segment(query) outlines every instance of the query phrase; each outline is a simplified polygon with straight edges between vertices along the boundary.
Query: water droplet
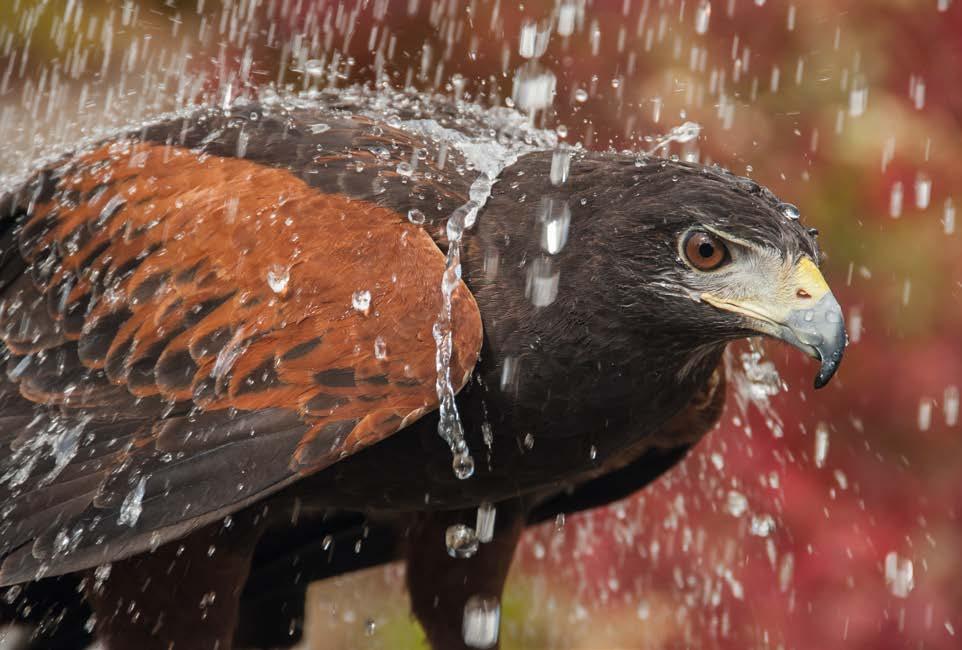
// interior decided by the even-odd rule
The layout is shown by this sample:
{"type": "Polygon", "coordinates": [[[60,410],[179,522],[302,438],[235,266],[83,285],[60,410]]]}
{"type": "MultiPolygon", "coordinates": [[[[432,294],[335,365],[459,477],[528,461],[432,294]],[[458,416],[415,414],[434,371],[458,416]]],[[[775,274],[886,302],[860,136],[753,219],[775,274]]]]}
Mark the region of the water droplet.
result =
{"type": "Polygon", "coordinates": [[[271,264],[268,269],[267,274],[267,281],[271,289],[275,293],[283,293],[287,288],[290,275],[290,267],[279,264],[271,264]]]}
{"type": "Polygon", "coordinates": [[[484,649],[493,647],[498,642],[500,621],[500,603],[496,597],[475,595],[469,598],[465,605],[463,617],[462,632],[465,645],[472,648],[484,649]]]}
{"type": "Polygon", "coordinates": [[[142,503],[145,492],[147,477],[145,476],[140,478],[136,485],[126,496],[121,506],[117,524],[122,525],[126,524],[131,527],[135,526],[142,512],[142,503]]]}
{"type": "Polygon", "coordinates": [[[445,534],[445,542],[448,554],[453,558],[458,558],[462,559],[472,557],[478,550],[479,541],[474,529],[463,524],[455,524],[447,528],[445,534]]]}
{"type": "Polygon", "coordinates": [[[739,517],[746,512],[748,505],[748,500],[744,495],[734,490],[728,492],[726,500],[726,509],[733,517],[739,517]]]}
{"type": "Polygon", "coordinates": [[[780,203],[777,209],[784,217],[790,220],[796,221],[800,219],[800,211],[795,205],[788,203],[780,203]]]}
{"type": "Polygon", "coordinates": [[[636,615],[639,620],[648,620],[650,616],[650,606],[647,601],[641,601],[636,609],[636,615]]]}
{"type": "Polygon", "coordinates": [[[558,201],[554,199],[545,199],[542,215],[543,223],[541,242],[543,250],[552,255],[559,253],[564,247],[567,241],[570,223],[570,210],[567,201],[558,201]]]}
{"type": "Polygon", "coordinates": [[[866,80],[863,75],[856,75],[853,81],[849,96],[849,116],[854,117],[861,116],[865,112],[867,105],[869,88],[866,80]]]}
{"type": "Polygon", "coordinates": [[[555,520],[555,531],[560,532],[564,529],[566,521],[566,517],[564,513],[557,513],[555,520]]]}
{"type": "Polygon", "coordinates": [[[579,88],[575,91],[574,96],[575,100],[579,103],[585,103],[589,98],[589,93],[585,89],[579,88]]]}
{"type": "Polygon", "coordinates": [[[531,433],[527,433],[524,437],[523,442],[524,447],[529,450],[533,449],[535,441],[534,437],[531,433]]]}
{"type": "Polygon", "coordinates": [[[914,587],[914,569],[912,560],[907,558],[902,558],[896,551],[891,551],[886,555],[884,567],[886,584],[887,584],[891,593],[898,598],[906,598],[914,587]]]}
{"type": "Polygon", "coordinates": [[[697,6],[695,12],[695,31],[699,34],[705,34],[708,30],[711,13],[711,3],[707,0],[701,0],[697,6]]]}
{"type": "Polygon", "coordinates": [[[920,431],[928,431],[931,425],[933,405],[933,401],[929,398],[922,398],[919,403],[917,419],[918,421],[918,427],[920,431]]]}
{"type": "Polygon", "coordinates": [[[767,514],[756,515],[751,518],[750,531],[752,535],[760,537],[767,537],[775,530],[775,523],[773,517],[767,514]]]}
{"type": "Polygon", "coordinates": [[[567,179],[569,174],[571,155],[571,151],[565,147],[554,150],[552,156],[551,165],[549,174],[550,182],[556,186],[563,184],[567,179]]]}
{"type": "Polygon", "coordinates": [[[921,110],[925,107],[926,85],[924,79],[920,76],[910,75],[909,96],[916,110],[921,110]]]}
{"type": "Polygon", "coordinates": [[[932,184],[932,179],[924,173],[920,172],[916,175],[915,184],[915,203],[917,208],[921,210],[927,209],[930,203],[932,184]]]}
{"type": "Polygon", "coordinates": [[[370,308],[371,302],[371,293],[366,290],[358,290],[353,293],[352,298],[352,305],[355,310],[362,313],[367,314],[370,308]]]}
{"type": "Polygon", "coordinates": [[[314,77],[320,77],[324,71],[324,65],[323,61],[316,59],[310,59],[305,62],[304,66],[304,70],[307,75],[314,77]]]}
{"type": "Polygon", "coordinates": [[[371,618],[365,620],[364,625],[364,634],[367,636],[372,636],[375,634],[377,626],[376,622],[371,618]]]}
{"type": "Polygon", "coordinates": [[[374,343],[374,354],[375,358],[381,361],[385,360],[387,357],[387,348],[386,343],[382,336],[377,336],[374,343]]]}
{"type": "Polygon", "coordinates": [[[112,569],[112,565],[108,563],[97,566],[94,573],[95,582],[101,584],[108,579],[111,573],[112,569]]]}
{"type": "Polygon", "coordinates": [[[321,134],[327,131],[331,128],[328,124],[324,123],[318,123],[308,126],[312,134],[321,134]]]}
{"type": "Polygon", "coordinates": [[[953,200],[951,198],[947,198],[944,204],[943,218],[942,222],[944,231],[946,235],[950,235],[955,232],[956,224],[956,212],[953,200]]]}
{"type": "Polygon", "coordinates": [[[483,502],[478,508],[477,512],[476,527],[478,540],[483,543],[489,543],[493,538],[496,515],[496,507],[489,502],[483,502]]]}
{"type": "Polygon", "coordinates": [[[783,593],[787,592],[791,585],[794,569],[794,557],[793,553],[789,552],[783,555],[778,574],[779,589],[783,593]]]}
{"type": "Polygon", "coordinates": [[[417,225],[423,225],[426,221],[426,217],[424,213],[420,210],[416,209],[410,209],[407,214],[408,219],[410,223],[417,225]]]}
{"type": "Polygon", "coordinates": [[[946,426],[954,427],[958,422],[960,399],[960,393],[958,387],[951,385],[945,388],[943,396],[943,412],[946,426]]]}
{"type": "Polygon", "coordinates": [[[466,452],[455,454],[452,463],[453,470],[457,478],[463,480],[469,478],[474,474],[475,468],[475,464],[472,456],[466,452]]]}
{"type": "Polygon", "coordinates": [[[819,422],[816,427],[815,434],[815,461],[816,467],[820,468],[824,467],[829,447],[829,434],[828,425],[824,422],[819,422]]]}
{"type": "Polygon", "coordinates": [[[550,258],[537,258],[529,267],[527,276],[526,291],[526,296],[535,307],[546,307],[552,304],[557,297],[560,278],[560,270],[555,268],[550,258]]]}
{"type": "Polygon", "coordinates": [[[518,70],[514,77],[512,97],[519,108],[529,112],[535,112],[550,107],[555,93],[557,80],[553,72],[533,61],[518,70]]]}
{"type": "Polygon", "coordinates": [[[891,190],[889,208],[889,213],[892,218],[898,218],[902,215],[903,199],[903,186],[900,181],[896,181],[893,185],[891,190]]]}
{"type": "Polygon", "coordinates": [[[402,161],[396,167],[396,171],[400,176],[405,177],[410,177],[413,175],[414,169],[410,162],[402,161]]]}
{"type": "Polygon", "coordinates": [[[10,587],[4,592],[3,599],[7,604],[13,604],[17,600],[20,595],[22,591],[22,587],[19,585],[15,585],[10,587]]]}
{"type": "Polygon", "coordinates": [[[562,3],[558,10],[557,27],[558,34],[562,36],[569,36],[573,33],[575,28],[578,8],[575,2],[568,1],[562,3]]]}
{"type": "Polygon", "coordinates": [[[673,142],[682,143],[690,142],[696,139],[700,135],[701,126],[695,122],[687,121],[680,125],[672,128],[667,134],[655,140],[655,144],[646,153],[651,154],[659,149],[668,145],[673,142]]]}
{"type": "Polygon", "coordinates": [[[546,23],[543,27],[532,21],[527,21],[522,24],[519,41],[519,54],[524,58],[530,59],[535,58],[540,58],[545,52],[549,44],[551,30],[550,23],[546,23]]]}

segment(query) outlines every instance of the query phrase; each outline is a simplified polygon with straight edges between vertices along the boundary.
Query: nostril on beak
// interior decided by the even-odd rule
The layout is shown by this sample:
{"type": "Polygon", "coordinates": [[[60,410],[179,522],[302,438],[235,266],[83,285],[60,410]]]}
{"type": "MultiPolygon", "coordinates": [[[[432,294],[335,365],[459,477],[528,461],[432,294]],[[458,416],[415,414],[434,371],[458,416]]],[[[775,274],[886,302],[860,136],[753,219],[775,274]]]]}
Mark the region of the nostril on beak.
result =
{"type": "Polygon", "coordinates": [[[812,295],[808,293],[805,289],[801,288],[799,288],[796,293],[796,296],[800,299],[810,299],[812,295]]]}

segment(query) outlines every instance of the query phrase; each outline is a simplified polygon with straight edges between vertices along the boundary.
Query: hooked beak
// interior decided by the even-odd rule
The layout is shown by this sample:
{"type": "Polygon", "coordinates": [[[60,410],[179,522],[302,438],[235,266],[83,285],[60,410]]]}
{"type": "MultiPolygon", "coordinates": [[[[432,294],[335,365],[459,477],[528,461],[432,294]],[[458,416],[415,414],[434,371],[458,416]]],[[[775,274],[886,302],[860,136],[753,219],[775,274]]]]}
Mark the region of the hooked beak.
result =
{"type": "Polygon", "coordinates": [[[847,341],[847,337],[841,308],[814,262],[803,256],[773,291],[764,293],[769,294],[768,300],[746,300],[722,299],[706,293],[701,298],[717,308],[745,315],[749,327],[763,334],[782,340],[822,362],[814,383],[816,390],[827,384],[839,367],[847,341]]]}

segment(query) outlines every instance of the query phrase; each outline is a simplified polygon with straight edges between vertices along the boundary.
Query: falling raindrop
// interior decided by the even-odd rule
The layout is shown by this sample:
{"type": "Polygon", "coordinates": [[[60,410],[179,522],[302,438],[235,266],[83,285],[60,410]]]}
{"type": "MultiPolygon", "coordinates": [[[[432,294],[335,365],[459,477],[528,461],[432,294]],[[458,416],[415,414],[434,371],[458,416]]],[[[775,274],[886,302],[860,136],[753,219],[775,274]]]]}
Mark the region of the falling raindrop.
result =
{"type": "Polygon", "coordinates": [[[943,396],[943,413],[946,426],[953,427],[958,423],[960,399],[960,393],[958,387],[951,385],[945,388],[943,396]]]}
{"type": "Polygon", "coordinates": [[[554,151],[552,155],[549,177],[551,184],[557,186],[562,184],[568,179],[571,157],[571,150],[563,146],[554,151]]]}
{"type": "Polygon", "coordinates": [[[770,514],[763,514],[752,516],[750,524],[750,533],[755,536],[760,537],[767,537],[775,530],[775,520],[770,514]]]}
{"type": "Polygon", "coordinates": [[[853,81],[849,96],[849,116],[854,117],[861,116],[866,110],[868,99],[868,85],[865,77],[861,75],[857,75],[853,81]]]}
{"type": "Polygon", "coordinates": [[[541,243],[543,250],[552,255],[558,254],[567,243],[571,217],[570,207],[567,201],[552,199],[545,199],[542,216],[543,220],[541,243]]]}
{"type": "Polygon", "coordinates": [[[118,518],[118,524],[134,527],[139,519],[143,508],[142,504],[145,492],[147,477],[145,476],[140,478],[132,490],[126,496],[121,506],[118,518]]]}
{"type": "Polygon", "coordinates": [[[537,259],[530,265],[527,276],[526,291],[525,295],[535,307],[546,307],[552,304],[557,297],[560,278],[560,269],[555,268],[550,258],[541,257],[537,259]]]}
{"type": "Polygon", "coordinates": [[[476,595],[469,598],[465,604],[463,617],[462,632],[465,645],[472,648],[486,649],[495,646],[499,638],[500,615],[500,603],[498,598],[476,595]]]}
{"type": "Polygon", "coordinates": [[[319,77],[323,75],[324,69],[324,62],[316,59],[309,59],[304,64],[304,70],[307,75],[314,77],[319,77]]]}
{"type": "Polygon", "coordinates": [[[932,181],[930,177],[920,171],[916,176],[915,185],[915,203],[917,208],[923,210],[929,206],[932,186],[932,181]]]}
{"type": "Polygon", "coordinates": [[[942,221],[945,234],[950,235],[955,232],[956,222],[956,212],[952,198],[947,198],[944,204],[943,217],[942,221]]]}
{"type": "Polygon", "coordinates": [[[903,186],[900,181],[896,181],[892,186],[889,205],[889,213],[892,218],[898,218],[902,215],[903,201],[903,186]]]}
{"type": "Polygon", "coordinates": [[[921,110],[925,107],[926,91],[926,85],[924,79],[920,76],[910,75],[909,96],[916,110],[921,110]]]}
{"type": "Polygon", "coordinates": [[[483,502],[478,508],[477,512],[476,527],[478,540],[483,543],[489,543],[493,538],[496,515],[496,510],[495,506],[488,502],[483,502]]]}
{"type": "Polygon", "coordinates": [[[554,73],[532,61],[519,69],[514,78],[512,97],[517,106],[523,110],[531,113],[545,109],[551,106],[556,90],[557,79],[554,73]]]}
{"type": "Polygon", "coordinates": [[[917,419],[919,430],[924,432],[930,429],[932,417],[933,402],[930,398],[922,398],[919,403],[917,419]]]}
{"type": "Polygon", "coordinates": [[[906,598],[914,587],[914,569],[912,559],[900,557],[897,552],[891,551],[885,556],[884,570],[885,580],[891,593],[898,598],[906,598]]]}
{"type": "Polygon", "coordinates": [[[734,490],[728,491],[726,502],[726,510],[734,517],[739,517],[744,514],[748,507],[748,499],[742,494],[734,490]]]}
{"type": "Polygon", "coordinates": [[[567,0],[561,4],[558,10],[557,27],[558,34],[562,36],[570,36],[574,31],[576,25],[577,11],[577,6],[573,1],[567,0]]]}
{"type": "Polygon", "coordinates": [[[448,554],[453,558],[465,559],[474,556],[478,549],[479,544],[479,540],[474,529],[463,524],[457,524],[447,527],[445,534],[445,542],[448,554]]]}
{"type": "Polygon", "coordinates": [[[711,3],[707,0],[701,0],[695,10],[695,31],[699,34],[705,34],[708,30],[711,13],[711,3]]]}
{"type": "Polygon", "coordinates": [[[519,44],[519,53],[521,57],[529,59],[541,57],[547,49],[550,38],[550,22],[543,26],[533,21],[522,23],[519,44]]]}
{"type": "Polygon", "coordinates": [[[829,434],[828,425],[824,422],[819,422],[815,431],[815,461],[816,467],[820,468],[824,467],[829,447],[829,434]]]}

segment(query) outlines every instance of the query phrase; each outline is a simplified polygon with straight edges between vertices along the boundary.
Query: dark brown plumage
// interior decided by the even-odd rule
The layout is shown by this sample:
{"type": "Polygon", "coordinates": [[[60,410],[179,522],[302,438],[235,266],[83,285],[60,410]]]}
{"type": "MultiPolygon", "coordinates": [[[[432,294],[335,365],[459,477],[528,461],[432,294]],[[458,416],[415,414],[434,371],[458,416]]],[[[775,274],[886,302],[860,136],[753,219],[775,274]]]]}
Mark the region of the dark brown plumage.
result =
{"type": "MultiPolygon", "coordinates": [[[[406,556],[414,609],[437,648],[460,645],[461,611],[473,590],[500,592],[518,532],[528,522],[620,498],[643,486],[678,460],[718,419],[726,392],[721,356],[726,342],[758,332],[780,337],[821,358],[830,377],[842,352],[837,306],[814,267],[819,255],[814,240],[769,192],[750,181],[695,165],[577,151],[566,184],[549,183],[552,151],[530,152],[504,171],[463,246],[463,279],[454,290],[452,378],[476,472],[466,481],[453,476],[449,446],[438,436],[434,325],[440,312],[446,217],[468,201],[477,172],[454,143],[468,129],[460,115],[431,114],[452,132],[438,136],[368,112],[356,114],[330,107],[202,111],[93,147],[49,166],[5,199],[0,244],[0,332],[7,355],[0,440],[9,450],[0,463],[0,582],[14,584],[115,563],[108,578],[87,580],[99,634],[118,647],[228,647],[235,630],[251,646],[292,618],[305,580],[406,556]],[[445,557],[442,531],[451,521],[466,521],[481,502],[498,504],[497,539],[468,561],[445,557]],[[356,539],[361,531],[365,553],[317,552],[326,535],[356,539]],[[174,594],[143,588],[169,570],[180,571],[174,594]],[[196,600],[212,590],[219,593],[200,620],[196,600]],[[238,605],[263,621],[280,609],[275,627],[236,614],[238,605]],[[697,246],[679,247],[693,228],[702,234],[697,246]],[[124,599],[139,602],[136,617],[118,608],[124,599]],[[803,324],[799,308],[817,316],[803,324]]],[[[404,118],[419,118],[417,104],[403,108],[404,118]]]]}

